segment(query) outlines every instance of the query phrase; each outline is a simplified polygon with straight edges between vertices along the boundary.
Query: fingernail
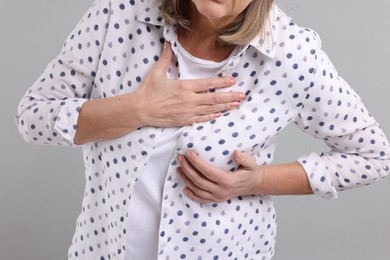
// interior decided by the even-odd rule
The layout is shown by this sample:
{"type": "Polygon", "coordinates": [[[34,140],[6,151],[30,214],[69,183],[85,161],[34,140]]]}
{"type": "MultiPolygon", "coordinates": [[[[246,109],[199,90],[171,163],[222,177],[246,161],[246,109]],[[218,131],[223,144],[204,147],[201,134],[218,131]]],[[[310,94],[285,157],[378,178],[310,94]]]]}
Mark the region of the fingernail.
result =
{"type": "Polygon", "coordinates": [[[177,157],[178,160],[181,164],[183,160],[183,159],[181,154],[180,153],[177,157]]]}
{"type": "Polygon", "coordinates": [[[242,155],[243,154],[239,151],[237,151],[236,155],[237,159],[241,159],[242,155]]]}
{"type": "Polygon", "coordinates": [[[239,95],[239,99],[244,100],[248,97],[244,94],[242,93],[240,94],[239,95]]]}
{"type": "Polygon", "coordinates": [[[233,108],[236,108],[240,106],[240,103],[238,102],[234,102],[231,104],[233,108]]]}

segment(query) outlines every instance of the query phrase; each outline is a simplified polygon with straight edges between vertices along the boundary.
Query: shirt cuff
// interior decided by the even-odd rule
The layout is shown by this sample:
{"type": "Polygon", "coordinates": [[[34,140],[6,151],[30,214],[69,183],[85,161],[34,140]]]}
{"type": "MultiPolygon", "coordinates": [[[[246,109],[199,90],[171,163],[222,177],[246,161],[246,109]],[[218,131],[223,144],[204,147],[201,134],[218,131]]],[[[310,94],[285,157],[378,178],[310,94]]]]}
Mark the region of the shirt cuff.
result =
{"type": "Polygon", "coordinates": [[[55,119],[54,129],[63,137],[63,141],[67,142],[70,146],[77,147],[81,146],[74,144],[74,138],[77,130],[77,126],[78,118],[82,104],[88,100],[86,99],[67,99],[62,102],[56,118],[55,119]]]}
{"type": "Polygon", "coordinates": [[[327,170],[327,167],[324,162],[321,158],[317,153],[312,152],[299,158],[297,161],[301,164],[304,169],[306,173],[311,187],[314,193],[315,194],[323,198],[329,199],[333,199],[337,198],[337,192],[335,188],[332,184],[332,180],[327,170]]]}

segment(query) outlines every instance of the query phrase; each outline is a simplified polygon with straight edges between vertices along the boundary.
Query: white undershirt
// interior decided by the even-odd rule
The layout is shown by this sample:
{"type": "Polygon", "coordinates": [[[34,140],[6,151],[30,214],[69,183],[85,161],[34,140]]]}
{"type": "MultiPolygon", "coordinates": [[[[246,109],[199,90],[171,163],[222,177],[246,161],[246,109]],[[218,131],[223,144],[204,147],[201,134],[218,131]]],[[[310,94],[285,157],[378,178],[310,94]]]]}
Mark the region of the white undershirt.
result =
{"type": "MultiPolygon", "coordinates": [[[[174,153],[177,142],[182,132],[181,128],[165,128],[161,138],[157,144],[149,161],[135,185],[129,206],[127,231],[126,252],[125,260],[156,260],[158,252],[158,235],[161,213],[161,207],[163,187],[168,167],[174,153]]],[[[180,79],[190,79],[214,77],[221,68],[227,63],[227,59],[221,62],[215,62],[201,59],[194,57],[185,50],[177,41],[178,57],[180,68],[180,79]]]]}

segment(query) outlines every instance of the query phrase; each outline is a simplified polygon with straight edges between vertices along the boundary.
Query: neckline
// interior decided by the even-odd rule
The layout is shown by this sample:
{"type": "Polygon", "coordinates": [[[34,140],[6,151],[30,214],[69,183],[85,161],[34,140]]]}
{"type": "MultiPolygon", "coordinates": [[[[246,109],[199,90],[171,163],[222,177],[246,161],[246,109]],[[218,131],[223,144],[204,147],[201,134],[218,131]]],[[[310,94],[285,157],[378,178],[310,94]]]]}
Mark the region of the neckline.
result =
{"type": "Polygon", "coordinates": [[[234,51],[225,59],[219,62],[210,60],[202,59],[194,56],[186,50],[185,49],[180,43],[176,37],[176,42],[178,51],[184,56],[191,61],[201,65],[207,66],[220,67],[218,66],[222,67],[226,64],[232,55],[234,51]]]}
{"type": "Polygon", "coordinates": [[[233,56],[237,55],[239,48],[239,46],[235,46],[235,47],[232,51],[227,58],[221,61],[216,61],[199,58],[193,55],[186,50],[181,44],[178,39],[178,37],[177,32],[174,38],[178,52],[181,54],[187,59],[198,64],[203,66],[220,67],[224,67],[233,56]]]}

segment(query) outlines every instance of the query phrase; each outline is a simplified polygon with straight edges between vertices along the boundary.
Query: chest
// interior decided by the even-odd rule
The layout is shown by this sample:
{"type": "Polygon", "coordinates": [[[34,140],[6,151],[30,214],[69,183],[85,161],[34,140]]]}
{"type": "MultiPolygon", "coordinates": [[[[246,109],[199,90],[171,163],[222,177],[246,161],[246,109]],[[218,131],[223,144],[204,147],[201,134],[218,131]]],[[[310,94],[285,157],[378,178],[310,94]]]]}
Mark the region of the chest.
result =
{"type": "MultiPolygon", "coordinates": [[[[239,91],[247,94],[247,100],[241,103],[238,109],[227,111],[219,118],[209,122],[196,124],[184,127],[183,131],[178,143],[178,150],[185,151],[192,148],[206,160],[220,167],[231,170],[236,167],[232,159],[232,152],[237,149],[259,157],[259,163],[270,163],[273,146],[273,141],[278,133],[296,118],[297,112],[290,98],[293,94],[283,74],[283,70],[274,70],[269,60],[252,47],[236,55],[231,56],[224,67],[217,72],[215,76],[223,76],[228,75],[236,78],[237,82],[234,86],[216,91],[239,91]]],[[[158,59],[161,52],[164,39],[172,36],[158,27],[152,27],[146,24],[141,24],[139,29],[143,32],[143,37],[130,36],[131,40],[118,44],[114,44],[115,36],[109,35],[101,56],[99,69],[97,73],[91,98],[103,98],[132,92],[136,90],[142,83],[145,76],[158,59]]],[[[187,73],[188,67],[182,66],[174,56],[166,75],[171,79],[178,79],[180,75],[187,73]]]]}

